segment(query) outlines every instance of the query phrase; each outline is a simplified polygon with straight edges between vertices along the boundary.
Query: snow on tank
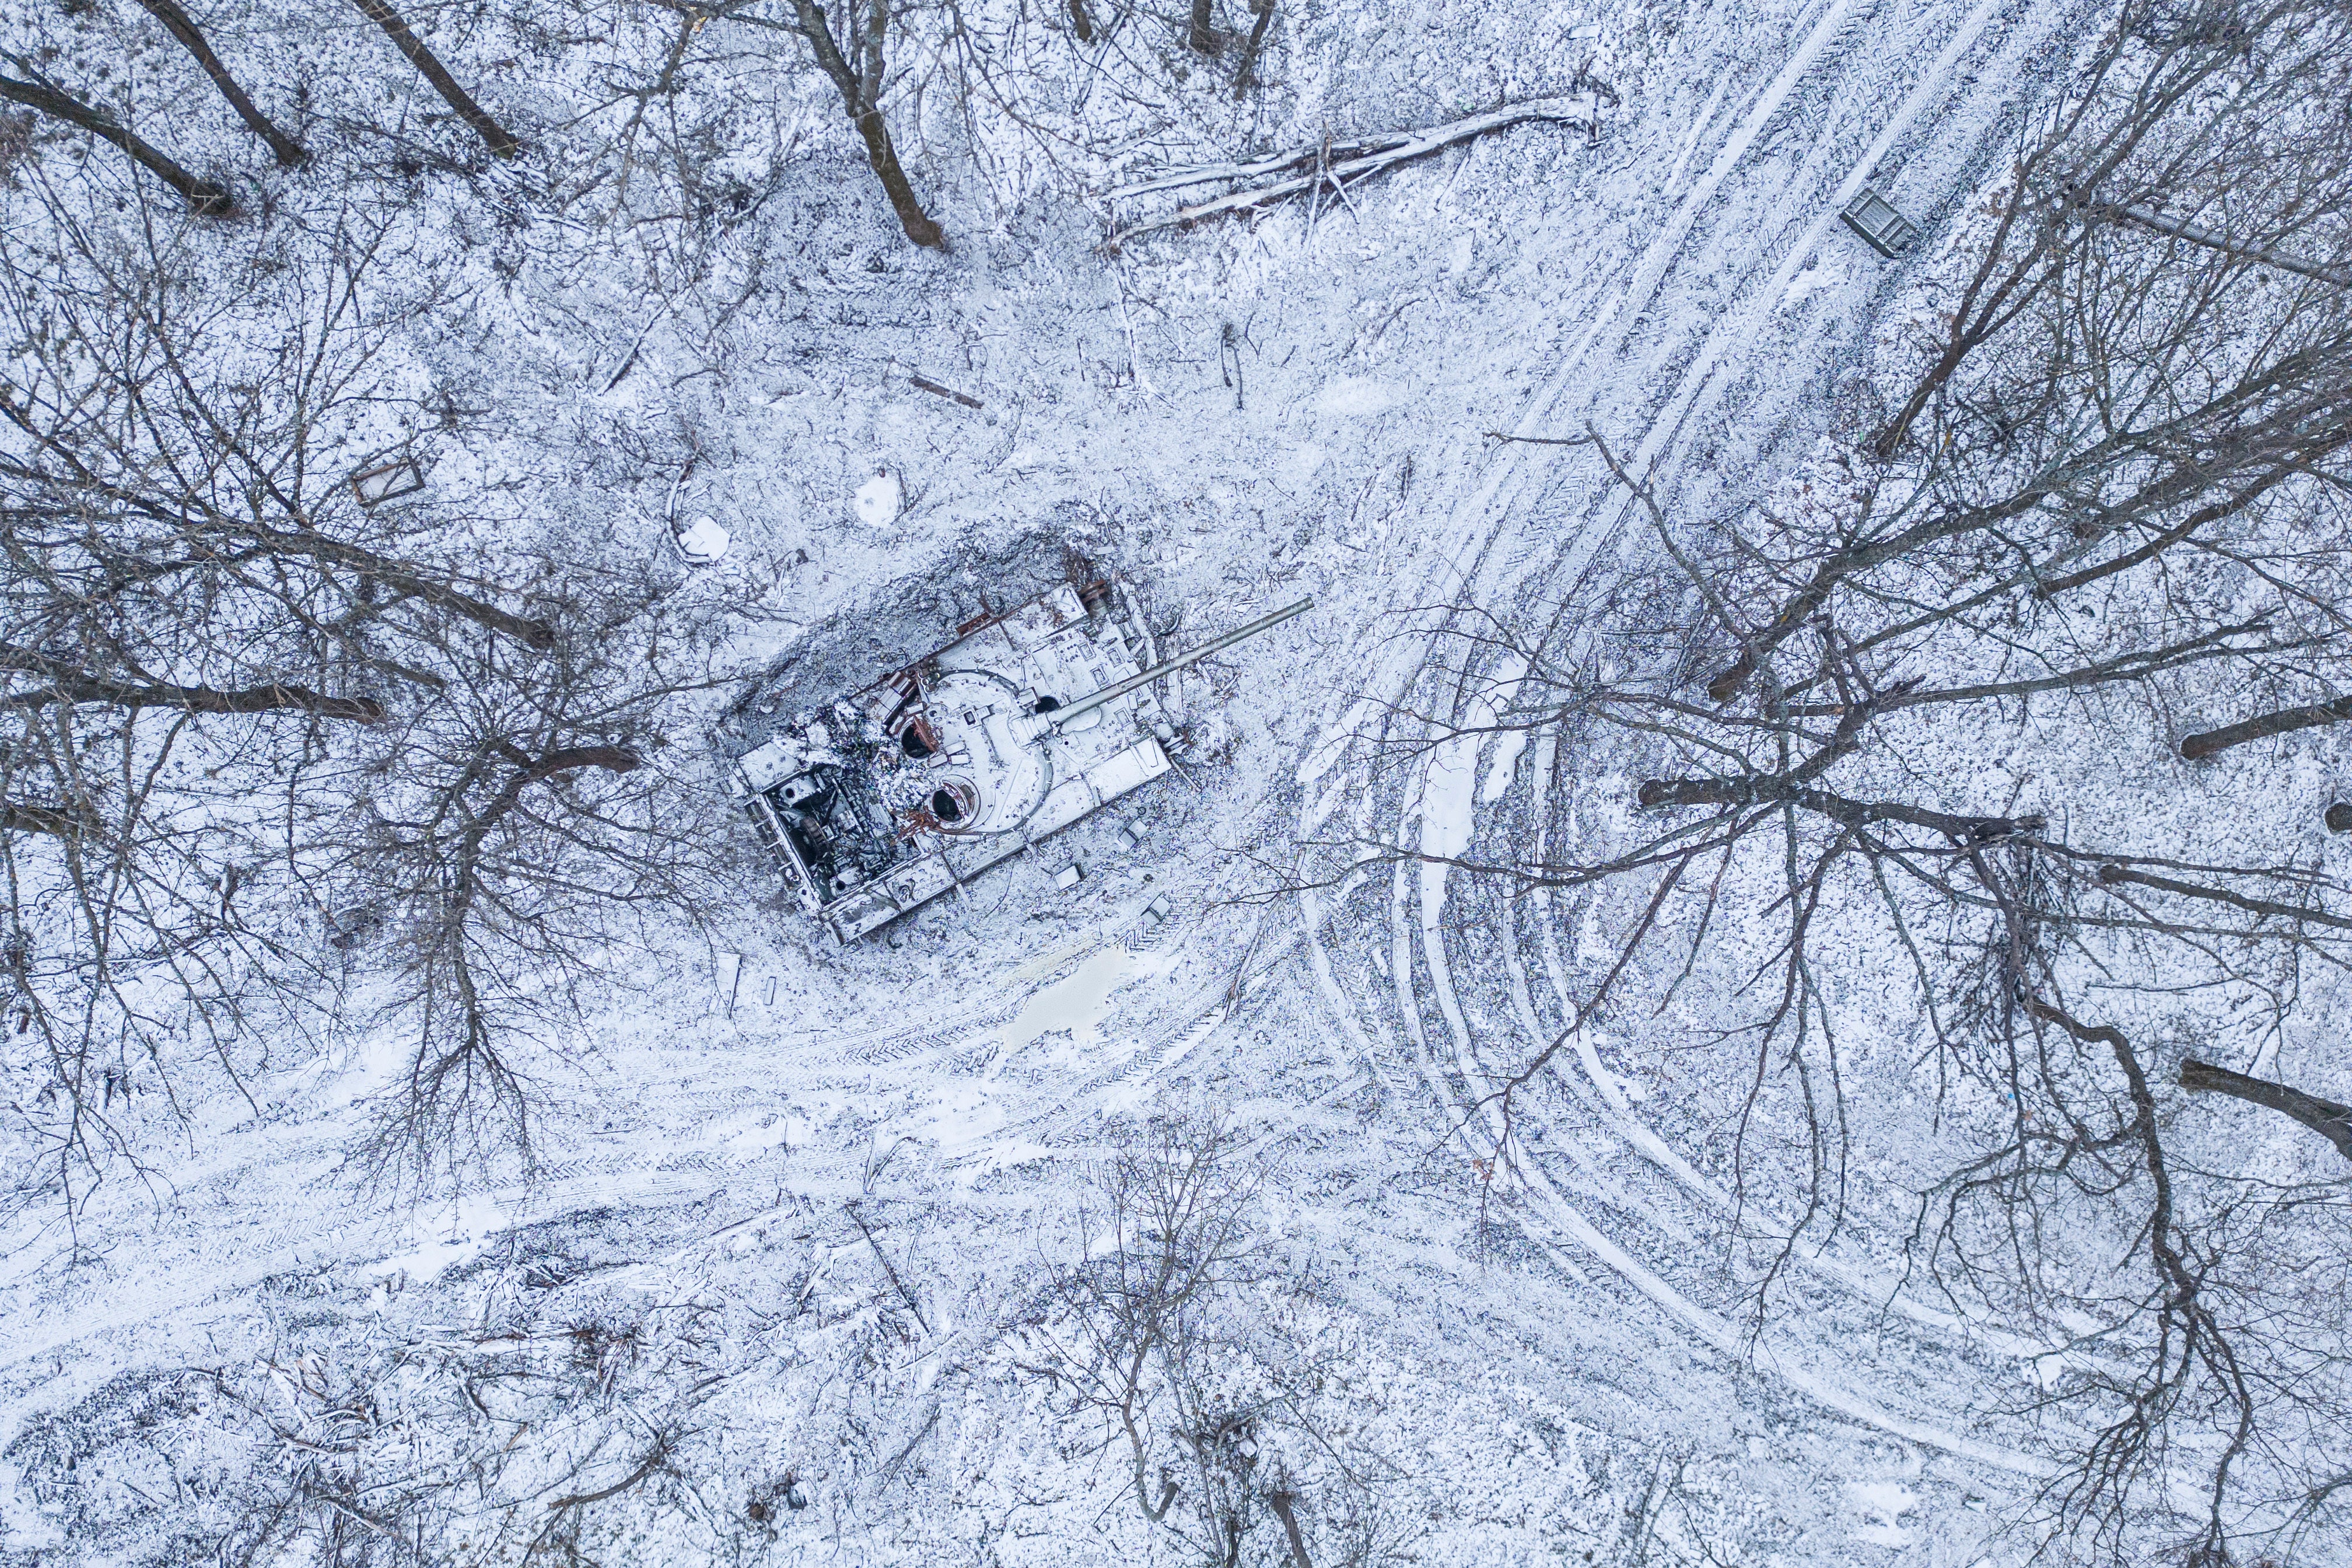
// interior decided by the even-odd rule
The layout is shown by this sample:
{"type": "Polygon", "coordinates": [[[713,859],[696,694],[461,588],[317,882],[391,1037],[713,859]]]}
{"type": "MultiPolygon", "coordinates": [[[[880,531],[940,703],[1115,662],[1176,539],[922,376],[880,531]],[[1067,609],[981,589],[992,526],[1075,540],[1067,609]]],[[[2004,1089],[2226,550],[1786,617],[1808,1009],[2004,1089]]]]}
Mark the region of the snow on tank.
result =
{"type": "Polygon", "coordinates": [[[988,613],[959,627],[956,639],[859,692],[777,732],[738,763],[743,805],[807,908],[845,942],[867,934],[1168,772],[1171,729],[1150,688],[1155,680],[1310,608],[1305,600],[1160,664],[1128,597],[1107,583],[1080,589],[1066,584],[1003,615],[988,613]]]}

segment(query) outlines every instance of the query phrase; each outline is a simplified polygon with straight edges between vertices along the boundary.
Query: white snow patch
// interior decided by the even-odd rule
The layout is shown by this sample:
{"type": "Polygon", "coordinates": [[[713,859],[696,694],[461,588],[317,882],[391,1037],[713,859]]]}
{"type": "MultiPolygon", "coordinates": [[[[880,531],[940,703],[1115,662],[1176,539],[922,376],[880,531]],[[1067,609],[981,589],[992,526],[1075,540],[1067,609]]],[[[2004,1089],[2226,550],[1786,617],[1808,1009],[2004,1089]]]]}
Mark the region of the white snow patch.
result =
{"type": "Polygon", "coordinates": [[[1791,279],[1783,294],[1783,304],[1791,306],[1801,302],[1808,293],[1832,287],[1843,281],[1843,268],[1824,263],[1815,263],[1791,279]]]}
{"type": "Polygon", "coordinates": [[[494,1201],[484,1195],[469,1195],[454,1200],[447,1207],[415,1215],[408,1223],[404,1238],[412,1244],[410,1249],[386,1258],[364,1268],[363,1276],[374,1281],[399,1279],[430,1280],[437,1278],[449,1268],[479,1255],[490,1238],[507,1226],[506,1214],[494,1201]]]}
{"type": "Polygon", "coordinates": [[[1148,1070],[1132,1073],[1102,1096],[1101,1110],[1109,1115],[1136,1110],[1150,1100],[1155,1081],[1188,1056],[1197,1045],[1209,1037],[1223,1020],[1222,1015],[1213,1015],[1177,1037],[1148,1070]]]}
{"type": "Polygon", "coordinates": [[[1615,1097],[1629,1104],[1645,1102],[1649,1097],[1648,1089],[1635,1080],[1612,1071],[1603,1065],[1598,1054],[1599,1049],[1611,1044],[1610,1037],[1599,1031],[1589,1028],[1580,1032],[1580,1047],[1589,1073],[1607,1096],[1613,1089],[1615,1097]]]}
{"type": "MultiPolygon", "coordinates": [[[[1421,793],[1422,824],[1419,847],[1423,855],[1449,858],[1458,857],[1469,847],[1475,829],[1474,808],[1476,755],[1482,737],[1472,734],[1454,736],[1433,750],[1421,793]]],[[[1442,872],[1444,868],[1427,868],[1442,872]]]]}
{"type": "Polygon", "coordinates": [[[1371,378],[1357,376],[1340,376],[1326,385],[1314,400],[1314,410],[1320,414],[1351,416],[1370,416],[1384,412],[1394,405],[1397,400],[1394,391],[1388,385],[1371,378]]]}
{"type": "Polygon", "coordinates": [[[1302,814],[1297,833],[1303,838],[1316,834],[1343,801],[1359,792],[1351,787],[1351,781],[1345,775],[1336,779],[1313,800],[1302,814]]]}
{"type": "MultiPolygon", "coordinates": [[[[1505,783],[1496,786],[1491,773],[1485,790],[1475,789],[1477,759],[1502,711],[1511,702],[1525,674],[1525,663],[1515,656],[1504,660],[1486,691],[1472,700],[1460,721],[1460,730],[1433,749],[1421,791],[1421,852],[1433,857],[1456,858],[1468,848],[1475,831],[1474,803],[1497,798],[1527,740],[1523,730],[1505,731],[1496,757],[1505,783]]],[[[1442,898],[1444,867],[1424,867],[1423,898],[1442,898]],[[1431,870],[1439,874],[1433,884],[1426,877],[1431,870]]]]}
{"type": "Polygon", "coordinates": [[[706,515],[697,517],[692,523],[677,536],[679,550],[689,561],[698,563],[715,562],[726,553],[731,542],[730,533],[713,519],[706,515]]]}
{"type": "Polygon", "coordinates": [[[788,1150],[796,1145],[805,1148],[810,1141],[810,1129],[806,1119],[794,1110],[766,1114],[752,1125],[725,1139],[724,1147],[740,1157],[751,1158],[781,1146],[788,1150]]]}
{"type": "Polygon", "coordinates": [[[903,494],[899,479],[886,468],[856,489],[853,502],[855,512],[860,521],[873,527],[887,527],[896,521],[902,509],[903,494]]]}
{"type": "Polygon", "coordinates": [[[1478,805],[1491,805],[1500,800],[1509,788],[1518,762],[1527,745],[1528,732],[1524,730],[1510,730],[1499,736],[1486,778],[1477,793],[1478,805]]]}
{"type": "Polygon", "coordinates": [[[970,1148],[1003,1127],[1008,1118],[1004,1109],[995,1101],[984,1082],[974,1080],[957,1083],[923,1114],[916,1130],[916,1136],[937,1144],[943,1152],[952,1154],[970,1148]]]}

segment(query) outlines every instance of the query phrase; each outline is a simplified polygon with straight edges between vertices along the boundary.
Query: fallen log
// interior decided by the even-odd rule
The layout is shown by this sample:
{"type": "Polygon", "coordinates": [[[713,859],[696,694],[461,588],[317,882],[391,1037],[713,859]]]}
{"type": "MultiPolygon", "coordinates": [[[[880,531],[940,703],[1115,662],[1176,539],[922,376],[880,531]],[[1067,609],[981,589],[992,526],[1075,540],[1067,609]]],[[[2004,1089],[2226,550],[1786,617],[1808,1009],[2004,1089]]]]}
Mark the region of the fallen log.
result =
{"type": "Polygon", "coordinates": [[[1215,181],[1255,179],[1300,170],[1263,186],[1231,193],[1116,231],[1110,243],[1115,246],[1135,236],[1162,228],[1188,225],[1214,216],[1253,209],[1328,184],[1344,198],[1349,183],[1473,138],[1529,121],[1570,122],[1590,129],[1598,118],[1598,100],[1589,93],[1571,99],[1530,101],[1423,130],[1358,137],[1252,162],[1180,170],[1111,192],[1113,201],[1215,181]]]}

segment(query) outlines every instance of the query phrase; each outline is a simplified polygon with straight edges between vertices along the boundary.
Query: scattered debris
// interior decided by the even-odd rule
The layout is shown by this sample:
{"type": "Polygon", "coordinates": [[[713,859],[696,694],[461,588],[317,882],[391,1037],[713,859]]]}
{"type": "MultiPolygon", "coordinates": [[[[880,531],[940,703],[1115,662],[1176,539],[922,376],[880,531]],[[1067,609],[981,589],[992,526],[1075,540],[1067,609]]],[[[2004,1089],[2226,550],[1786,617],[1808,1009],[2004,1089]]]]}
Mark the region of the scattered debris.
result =
{"type": "Polygon", "coordinates": [[[1600,118],[1598,93],[1568,100],[1547,100],[1514,106],[1424,130],[1330,142],[1305,151],[1253,162],[1180,171],[1112,192],[1114,201],[1199,184],[1287,174],[1269,184],[1221,196],[1116,232],[1110,243],[1114,247],[1135,236],[1160,228],[1187,225],[1213,216],[1249,210],[1326,186],[1344,202],[1350,184],[1477,136],[1532,121],[1569,121],[1591,129],[1600,118]]]}
{"type": "Polygon", "coordinates": [[[982,409],[985,405],[982,400],[932,381],[919,374],[913,374],[909,376],[909,384],[916,388],[975,410],[982,409]]]}
{"type": "Polygon", "coordinates": [[[404,457],[354,473],[350,480],[357,499],[362,506],[373,507],[386,501],[415,494],[425,489],[423,469],[413,458],[404,457]]]}
{"type": "Polygon", "coordinates": [[[1867,187],[1840,214],[1842,220],[1871,247],[1891,260],[1906,253],[1918,242],[1919,231],[1877,192],[1867,187]]]}
{"type": "Polygon", "coordinates": [[[726,553],[731,543],[730,534],[709,515],[697,516],[688,528],[674,532],[672,536],[681,557],[690,565],[713,564],[726,553]]]}

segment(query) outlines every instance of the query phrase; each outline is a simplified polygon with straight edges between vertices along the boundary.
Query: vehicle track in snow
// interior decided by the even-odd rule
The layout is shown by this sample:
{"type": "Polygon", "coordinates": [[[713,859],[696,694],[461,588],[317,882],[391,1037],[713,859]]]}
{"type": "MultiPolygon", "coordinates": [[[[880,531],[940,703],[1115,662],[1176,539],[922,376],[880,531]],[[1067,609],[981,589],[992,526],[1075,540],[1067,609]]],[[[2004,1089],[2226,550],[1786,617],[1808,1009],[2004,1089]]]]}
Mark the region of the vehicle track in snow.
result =
{"type": "MultiPolygon", "coordinates": [[[[1663,141],[1662,152],[1683,148],[1664,193],[1672,205],[1632,261],[1601,282],[1593,307],[1510,426],[1519,436],[1575,433],[1588,416],[1623,434],[1637,465],[1675,463],[1681,435],[1727,396],[1759,325],[1769,321],[1811,247],[1836,230],[1834,210],[1865,174],[1874,150],[1950,111],[1950,77],[2010,7],[2003,1],[1904,15],[1902,40],[1929,61],[1891,110],[1856,65],[1878,47],[1871,30],[1899,0],[1823,0],[1762,87],[1744,94],[1719,84],[1709,102],[1736,105],[1663,141]],[[1784,200],[1811,217],[1768,234],[1741,234],[1729,201],[1778,128],[1819,127],[1784,200]],[[1736,252],[1734,297],[1697,331],[1662,331],[1652,312],[1699,252],[1736,252]]],[[[1736,1326],[1686,1292],[1655,1255],[1659,1240],[1709,1235],[1710,1223],[1676,1206],[1706,1202],[1672,1180],[1605,1168],[1598,1154],[1605,1117],[1574,1121],[1572,1089],[1552,1112],[1588,1144],[1559,1156],[1510,1152],[1532,1201],[1509,1214],[1572,1279],[1620,1279],[1713,1352],[1738,1361],[1749,1348],[1736,1326]]],[[[1592,476],[1545,448],[1504,445],[1474,467],[1395,604],[1449,605],[1467,594],[1533,593],[1570,580],[1612,538],[1623,514],[1592,476]],[[1577,511],[1563,498],[1582,485],[1585,523],[1562,552],[1536,514],[1577,511]]],[[[941,1153],[946,1170],[971,1174],[999,1161],[1084,1158],[1107,1109],[1127,1103],[1159,1077],[1213,1054],[1234,995],[1228,980],[1196,984],[1094,1047],[1076,1083],[997,1084],[1003,1120],[968,1148],[941,1153]]],[[[44,1386],[36,1363],[84,1338],[186,1317],[185,1331],[239,1311],[238,1296],[294,1268],[364,1266],[382,1254],[378,1234],[322,1235],[319,1215],[292,1213],[247,1243],[242,1262],[216,1272],[152,1260],[110,1293],[136,1306],[100,1321],[60,1313],[10,1338],[4,1375],[25,1397],[53,1405],[64,1390],[44,1386]]],[[[723,1131],[658,1155],[595,1155],[551,1167],[530,1194],[530,1213],[546,1216],[605,1205],[661,1206],[786,1184],[812,1195],[856,1195],[856,1152],[845,1148],[728,1150],[723,1131]]],[[[1083,961],[1092,949],[1080,942],[1045,955],[968,1003],[913,1024],[790,1039],[777,1047],[814,1086],[902,1085],[910,1093],[978,1080],[984,1069],[955,1060],[978,1036],[1010,1022],[1038,986],[1083,961]]],[[[1776,1352],[1761,1368],[1832,1407],[1921,1443],[1946,1439],[1990,1466],[2014,1459],[1917,1415],[1894,1411],[1776,1352]]],[[[1392,1059],[1335,984],[1312,915],[1299,929],[1270,937],[1253,971],[1263,977],[1300,958],[1318,974],[1328,1016],[1367,1063],[1392,1059]]],[[[1475,671],[1451,667],[1438,653],[1445,618],[1432,614],[1377,667],[1368,689],[1394,705],[1422,683],[1454,696],[1475,671]]],[[[1399,899],[1382,937],[1408,959],[1394,970],[1409,991],[1426,911],[1399,899]]],[[[680,1119],[741,1105],[740,1087],[685,1091],[680,1119]]],[[[331,1157],[338,1131],[269,1150],[271,1162],[331,1157]]],[[[1339,762],[1366,790],[1380,784],[1365,746],[1339,762]]],[[[1431,1089],[1445,1081],[1423,1041],[1417,1058],[1431,1089]]],[[[2029,44],[2016,35],[2003,40],[2003,58],[2021,58],[2029,44]]],[[[1980,144],[1944,160],[1960,168],[1984,154],[1980,144]]],[[[222,1169],[205,1181],[226,1192],[237,1173],[222,1169]]],[[[1399,999],[1418,1028],[1420,996],[1399,999]]]]}
{"type": "MultiPolygon", "coordinates": [[[[1907,40],[1932,57],[1894,92],[1885,90],[1867,29],[1880,6],[1828,0],[1771,79],[1743,106],[1694,183],[1520,410],[1512,435],[1559,437],[1598,424],[1636,473],[1656,474],[1671,506],[1675,481],[1696,469],[1684,440],[1750,369],[1799,270],[1843,232],[1835,215],[1906,139],[1956,121],[1973,132],[1916,160],[1962,200],[2000,149],[2016,85],[2064,17],[2000,0],[1980,0],[1935,37],[1931,17],[1910,16],[1907,40]],[[1806,127],[1810,146],[1777,198],[1793,217],[1742,237],[1731,231],[1753,206],[1732,199],[1757,148],[1781,124],[1806,127]],[[1728,248],[1737,282],[1731,300],[1671,342],[1648,318],[1688,258],[1728,248]]],[[[1673,1259],[1700,1233],[1712,1257],[1727,1249],[1719,1191],[1633,1115],[1584,1041],[1575,1068],[1556,1062],[1542,1152],[1504,1131],[1486,1098],[1513,1067],[1549,1043],[1537,1015],[1515,923],[1452,930],[1454,941],[1501,940],[1516,1038],[1478,1042],[1454,990],[1444,867],[1397,868],[1383,937],[1398,1017],[1423,1086],[1465,1137],[1465,1157],[1498,1156],[1520,1200],[1506,1205],[1511,1220],[1573,1280],[1591,1278],[1577,1258],[1596,1262],[1706,1345],[1860,1423],[2024,1479],[2049,1473],[2045,1461],[1966,1433],[1954,1416],[1868,1387],[1979,1385],[1996,1369],[1971,1357],[2047,1353],[2054,1348],[1901,1295],[1879,1268],[1828,1256],[1794,1260],[1812,1282],[1799,1316],[1882,1348],[1831,1369],[1811,1364],[1779,1334],[1750,1334],[1675,1283],[1673,1259]],[[1441,1060],[1423,1027],[1424,1007],[1440,1019],[1449,1060],[1441,1060]],[[1418,989],[1416,955],[1429,978],[1429,995],[1418,989]]],[[[1361,792],[1381,787],[1376,750],[1403,741],[1443,746],[1445,729],[1402,717],[1409,692],[1432,714],[1459,713],[1496,674],[1446,637],[1464,601],[1494,607],[1566,590],[1617,534],[1632,505],[1588,453],[1506,443],[1489,452],[1453,505],[1403,606],[1421,606],[1417,638],[1397,638],[1366,688],[1376,710],[1398,715],[1349,742],[1340,766],[1361,792]],[[1538,510],[1582,520],[1563,548],[1540,524],[1538,510]]],[[[1388,838],[1400,843],[1425,799],[1438,753],[1423,752],[1401,788],[1390,778],[1388,838]]],[[[1318,940],[1308,953],[1327,1008],[1376,1058],[1371,1031],[1333,977],[1328,955],[1318,940]]],[[[1706,137],[1696,129],[1676,157],[1676,174],[1706,137]]],[[[1546,978],[1564,992],[1565,980],[1549,946],[1546,978]]],[[[1310,837],[1328,805],[1316,804],[1301,825],[1310,837]]],[[[1474,739],[1465,773],[1475,783],[1481,760],[1474,739]]]]}
{"type": "Polygon", "coordinates": [[[1444,521],[1381,620],[1404,616],[1419,623],[1421,638],[1391,638],[1363,689],[1380,710],[1399,705],[1427,670],[1432,647],[1465,600],[1497,606],[1503,592],[1533,571],[1547,584],[1569,584],[1615,535],[1630,507],[1595,458],[1571,449],[1524,444],[1526,438],[1580,435],[1588,420],[1603,427],[1636,473],[1668,457],[1706,394],[1719,399],[1728,374],[1745,369],[1796,273],[1825,241],[1845,242],[1837,215],[1894,148],[1958,117],[1969,99],[1980,105],[1966,143],[1940,146],[1912,161],[1951,187],[1940,206],[1972,185],[2009,124],[2003,110],[2027,62],[2060,27],[2063,14],[2021,0],[1979,0],[1937,40],[1917,17],[1905,30],[1935,52],[1891,110],[1883,107],[1883,82],[1864,68],[1832,80],[1832,67],[1871,63],[1869,27],[1883,0],[1828,0],[1780,69],[1745,106],[1701,172],[1614,282],[1523,405],[1509,435],[1474,462],[1466,490],[1446,506],[1444,521]],[[1812,102],[1823,121],[1799,168],[1769,192],[1771,208],[1792,215],[1758,234],[1750,210],[1729,200],[1774,121],[1812,102]],[[1738,270],[1733,300],[1717,310],[1685,310],[1680,337],[1653,325],[1651,315],[1685,260],[1720,253],[1738,270]],[[1583,519],[1564,551],[1551,531],[1536,528],[1538,510],[1583,519]],[[1991,37],[1999,44],[1976,75],[1964,68],[1991,37]]]}
{"type": "MultiPolygon", "coordinates": [[[[70,1301],[41,1300],[17,1315],[0,1353],[0,1381],[15,1407],[54,1406],[88,1389],[109,1358],[93,1357],[70,1373],[61,1354],[78,1344],[169,1326],[184,1337],[248,1314],[250,1294],[275,1279],[322,1268],[345,1284],[366,1279],[400,1243],[400,1223],[347,1190],[333,1172],[352,1133],[344,1121],[319,1119],[287,1129],[261,1158],[204,1165],[182,1184],[194,1223],[166,1229],[121,1262],[125,1273],[107,1291],[124,1309],[94,1314],[70,1301]],[[195,1209],[227,1208],[271,1172],[315,1165],[314,1204],[281,1209],[268,1223],[208,1235],[195,1209]]],[[[531,1179],[473,1194],[510,1228],[602,1209],[652,1209],[703,1203],[730,1192],[847,1200],[864,1192],[860,1166],[877,1152],[876,1142],[921,1131],[903,1118],[884,1120],[867,1143],[821,1133],[813,1142],[740,1142],[747,1096],[732,1073],[698,1088],[691,1066],[677,1082],[648,1075],[637,1091],[662,1098],[667,1121],[681,1131],[650,1150],[641,1145],[550,1163],[531,1179]]],[[[929,1012],[919,1024],[788,1036],[764,1047],[792,1065],[800,1092],[749,1106],[772,1119],[828,1092],[843,1101],[887,1100],[986,1084],[985,1058],[975,1049],[1037,997],[1099,953],[1152,950],[1131,936],[1066,942],[1014,967],[961,1004],[929,1012]]],[[[1297,940],[1286,934],[1265,945],[1244,977],[1213,976],[1115,1029],[1090,1054],[1092,1068],[1079,1081],[991,1085],[1002,1113],[986,1136],[968,1147],[941,1149],[940,1165],[951,1175],[971,1176],[997,1163],[1083,1159],[1106,1101],[1197,1047],[1231,1014],[1233,1000],[1281,964],[1297,940]]],[[[1055,1200],[1061,1189],[1047,1185],[1015,1208],[1055,1200]]]]}

